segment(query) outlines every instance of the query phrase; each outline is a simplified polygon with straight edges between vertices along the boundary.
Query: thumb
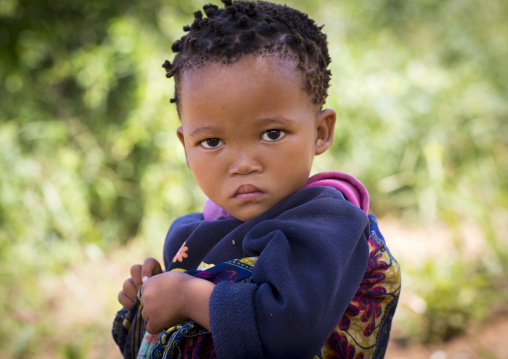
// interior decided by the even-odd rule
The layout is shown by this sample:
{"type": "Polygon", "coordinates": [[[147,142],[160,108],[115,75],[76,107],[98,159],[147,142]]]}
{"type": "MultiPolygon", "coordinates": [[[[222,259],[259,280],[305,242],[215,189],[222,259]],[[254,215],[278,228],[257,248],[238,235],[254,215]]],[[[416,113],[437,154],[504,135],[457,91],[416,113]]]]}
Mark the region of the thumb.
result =
{"type": "Polygon", "coordinates": [[[155,259],[151,257],[149,257],[144,261],[141,272],[142,281],[144,282],[147,279],[155,275],[162,273],[162,269],[160,263],[155,259]]]}

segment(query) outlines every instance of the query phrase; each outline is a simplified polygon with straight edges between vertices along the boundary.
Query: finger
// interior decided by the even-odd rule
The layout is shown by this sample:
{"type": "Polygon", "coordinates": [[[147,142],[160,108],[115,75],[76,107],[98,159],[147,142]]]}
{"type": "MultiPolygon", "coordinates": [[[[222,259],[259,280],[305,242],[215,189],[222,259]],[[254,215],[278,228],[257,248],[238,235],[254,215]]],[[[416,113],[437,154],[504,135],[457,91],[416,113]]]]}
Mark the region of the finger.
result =
{"type": "Polygon", "coordinates": [[[125,280],[123,284],[123,291],[128,298],[132,301],[134,301],[137,295],[138,290],[137,286],[134,283],[132,279],[133,278],[129,278],[125,280]]]}
{"type": "Polygon", "coordinates": [[[125,293],[124,291],[120,291],[118,295],[118,300],[121,305],[126,309],[130,309],[131,305],[132,307],[133,302],[125,293]]]}
{"type": "Polygon", "coordinates": [[[151,257],[149,257],[144,261],[141,272],[141,277],[143,282],[148,278],[149,278],[154,275],[156,275],[162,273],[162,269],[159,262],[155,259],[151,257]]]}
{"type": "Polygon", "coordinates": [[[150,320],[150,318],[145,319],[145,317],[143,317],[146,323],[146,331],[151,334],[158,334],[163,328],[159,325],[161,324],[157,323],[154,319],[150,320]]]}
{"type": "Polygon", "coordinates": [[[141,314],[146,324],[145,330],[151,334],[158,334],[162,329],[158,323],[157,323],[159,315],[155,312],[153,313],[152,301],[150,300],[151,294],[150,288],[146,288],[146,284],[144,284],[142,290],[142,294],[145,289],[147,289],[145,295],[146,296],[141,295],[141,300],[143,307],[141,314]],[[154,316],[149,315],[154,313],[154,316]]]}
{"type": "Polygon", "coordinates": [[[138,264],[137,265],[133,265],[130,270],[131,277],[136,287],[136,288],[138,292],[142,284],[142,274],[141,276],[142,269],[142,265],[138,264]]]}
{"type": "Polygon", "coordinates": [[[146,324],[145,329],[151,334],[155,334],[153,331],[153,320],[151,321],[150,319],[149,312],[145,306],[143,306],[142,312],[141,312],[143,320],[144,320],[146,324]],[[147,327],[149,327],[151,331],[148,331],[147,327]]]}

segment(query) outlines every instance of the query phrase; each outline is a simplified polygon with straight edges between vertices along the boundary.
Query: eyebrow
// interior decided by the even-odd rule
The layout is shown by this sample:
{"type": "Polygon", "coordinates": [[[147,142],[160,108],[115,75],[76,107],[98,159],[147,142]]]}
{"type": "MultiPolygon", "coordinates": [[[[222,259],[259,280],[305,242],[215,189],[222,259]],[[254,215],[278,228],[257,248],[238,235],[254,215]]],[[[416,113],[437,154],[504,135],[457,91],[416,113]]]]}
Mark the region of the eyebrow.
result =
{"type": "Polygon", "coordinates": [[[202,134],[200,133],[211,131],[218,130],[218,128],[217,126],[209,125],[207,126],[201,126],[196,128],[190,132],[189,137],[193,137],[202,134]]]}
{"type": "Polygon", "coordinates": [[[282,117],[272,117],[270,118],[264,118],[257,120],[256,121],[256,122],[270,124],[270,123],[284,125],[290,125],[296,121],[293,120],[288,118],[282,117]]]}

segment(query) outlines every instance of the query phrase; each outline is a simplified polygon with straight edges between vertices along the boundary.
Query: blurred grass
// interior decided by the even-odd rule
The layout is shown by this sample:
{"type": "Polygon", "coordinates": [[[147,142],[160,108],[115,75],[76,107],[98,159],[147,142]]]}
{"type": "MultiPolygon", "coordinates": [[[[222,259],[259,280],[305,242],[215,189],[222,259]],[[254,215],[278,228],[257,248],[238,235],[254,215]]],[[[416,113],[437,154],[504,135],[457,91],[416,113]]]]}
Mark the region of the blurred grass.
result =
{"type": "MultiPolygon", "coordinates": [[[[176,216],[199,209],[204,199],[185,165],[183,153],[174,133],[178,124],[175,108],[167,102],[172,95],[172,82],[165,79],[161,63],[172,56],[169,45],[182,34],[181,27],[192,20],[192,12],[204,4],[197,1],[130,0],[121,3],[101,0],[52,1],[2,0],[0,4],[0,273],[0,349],[1,357],[25,358],[40,357],[39,351],[64,358],[108,357],[109,325],[116,306],[116,294],[130,265],[149,255],[159,255],[165,230],[176,216]],[[75,302],[75,308],[59,308],[59,304],[75,302]]],[[[417,312],[402,302],[397,315],[405,327],[407,340],[425,342],[446,340],[462,333],[469,324],[505,312],[508,294],[506,222],[508,218],[508,34],[508,3],[501,0],[482,2],[478,0],[439,1],[435,0],[357,2],[350,0],[335,2],[293,0],[286,3],[309,13],[324,29],[329,37],[333,78],[327,106],[337,110],[338,118],[334,144],[330,152],[317,158],[315,170],[338,170],[354,174],[366,184],[372,196],[372,212],[418,226],[446,225],[454,251],[444,259],[427,259],[423,264],[406,256],[403,261],[404,288],[424,303],[417,312]],[[478,228],[483,244],[474,257],[464,255],[462,230],[465,224],[478,228]]]]}

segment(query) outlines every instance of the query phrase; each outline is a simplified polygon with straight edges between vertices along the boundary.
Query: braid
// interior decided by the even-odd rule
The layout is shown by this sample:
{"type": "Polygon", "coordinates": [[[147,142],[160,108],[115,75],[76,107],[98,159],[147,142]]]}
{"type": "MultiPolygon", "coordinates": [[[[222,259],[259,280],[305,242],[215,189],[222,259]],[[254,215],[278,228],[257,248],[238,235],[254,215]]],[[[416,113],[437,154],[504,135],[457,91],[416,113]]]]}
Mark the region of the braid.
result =
{"type": "Polygon", "coordinates": [[[179,75],[189,68],[201,66],[210,61],[226,64],[234,63],[247,55],[277,54],[283,57],[291,57],[296,59],[298,68],[303,72],[305,80],[305,89],[315,104],[322,106],[326,100],[331,74],[327,67],[331,61],[328,52],[326,36],[308,15],[290,7],[263,1],[258,2],[221,0],[225,7],[221,9],[217,6],[210,4],[202,6],[206,17],[199,10],[194,13],[194,22],[189,26],[184,26],[183,30],[188,33],[172,44],[171,49],[176,55],[172,64],[167,60],[162,64],[168,78],[175,76],[175,97],[169,101],[178,105],[179,75]]]}

